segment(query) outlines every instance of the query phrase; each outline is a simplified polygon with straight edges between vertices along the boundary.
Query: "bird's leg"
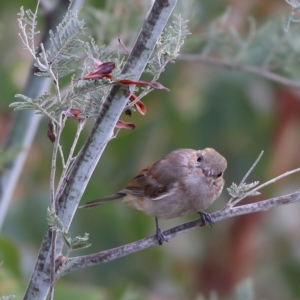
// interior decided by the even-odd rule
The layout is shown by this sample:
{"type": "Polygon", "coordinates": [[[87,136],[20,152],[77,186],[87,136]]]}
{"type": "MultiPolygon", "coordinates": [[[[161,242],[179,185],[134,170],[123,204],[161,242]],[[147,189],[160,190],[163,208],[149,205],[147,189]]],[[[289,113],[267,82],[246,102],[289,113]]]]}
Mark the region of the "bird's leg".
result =
{"type": "Polygon", "coordinates": [[[158,221],[157,217],[155,217],[156,227],[156,237],[158,241],[159,245],[162,245],[164,241],[167,242],[168,242],[168,240],[165,236],[161,230],[158,225],[158,221]]]}
{"type": "Polygon", "coordinates": [[[206,226],[212,227],[213,223],[214,224],[211,218],[210,214],[207,213],[202,211],[197,212],[200,214],[200,219],[201,217],[206,226]]]}

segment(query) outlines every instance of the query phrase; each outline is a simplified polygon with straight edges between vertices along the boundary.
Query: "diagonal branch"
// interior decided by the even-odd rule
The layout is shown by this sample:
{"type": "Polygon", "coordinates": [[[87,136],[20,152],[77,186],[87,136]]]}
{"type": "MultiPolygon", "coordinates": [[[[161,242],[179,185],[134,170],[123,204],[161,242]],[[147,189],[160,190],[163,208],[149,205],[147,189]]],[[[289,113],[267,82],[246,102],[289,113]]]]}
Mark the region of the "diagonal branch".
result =
{"type": "MultiPolygon", "coordinates": [[[[128,255],[145,249],[158,244],[156,236],[152,236],[138,241],[115,248],[84,256],[69,258],[65,264],[65,269],[61,272],[60,277],[61,277],[69,273],[80,269],[105,263],[128,255]]],[[[246,214],[265,211],[271,208],[293,203],[300,202],[300,191],[283,196],[236,207],[220,210],[210,215],[214,223],[225,219],[246,214]]],[[[175,227],[163,232],[167,239],[173,238],[179,235],[197,228],[205,226],[205,225],[202,219],[197,219],[175,227]]]]}
{"type": "Polygon", "coordinates": [[[178,57],[178,60],[197,62],[217,67],[221,67],[229,70],[233,70],[242,71],[258,75],[273,81],[284,85],[288,87],[293,88],[300,89],[300,84],[299,80],[292,80],[282,76],[276,74],[271,72],[264,68],[255,66],[239,64],[228,62],[218,58],[210,57],[206,55],[183,54],[178,57]]]}
{"type": "MultiPolygon", "coordinates": [[[[66,230],[69,228],[82,195],[93,172],[108,142],[112,138],[114,128],[128,100],[128,96],[124,87],[114,86],[106,100],[90,134],[76,159],[73,164],[69,174],[61,188],[61,192],[57,196],[58,209],[57,214],[66,230]]],[[[176,3],[176,0],[156,0],[153,4],[150,12],[147,16],[134,47],[121,73],[128,73],[134,74],[135,79],[139,79],[149,59],[159,37],[176,3]]],[[[49,272],[50,262],[50,249],[52,232],[49,227],[44,237],[33,274],[24,298],[32,300],[37,299],[44,299],[48,293],[50,288],[49,272]]],[[[56,255],[59,255],[63,246],[63,240],[58,238],[56,248],[56,255]]]]}

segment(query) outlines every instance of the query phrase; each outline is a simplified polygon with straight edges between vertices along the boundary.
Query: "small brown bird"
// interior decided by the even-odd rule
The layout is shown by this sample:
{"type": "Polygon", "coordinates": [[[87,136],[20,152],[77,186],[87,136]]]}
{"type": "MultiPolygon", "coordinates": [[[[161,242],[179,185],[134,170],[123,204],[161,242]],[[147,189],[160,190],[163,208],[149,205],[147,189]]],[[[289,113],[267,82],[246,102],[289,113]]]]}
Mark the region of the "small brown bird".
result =
{"type": "Polygon", "coordinates": [[[157,218],[167,219],[189,215],[198,212],[208,226],[212,226],[213,223],[208,213],[201,212],[214,202],[220,195],[224,185],[223,174],[227,166],[227,162],[225,158],[212,148],[207,148],[203,150],[179,149],[174,151],[166,155],[160,160],[144,169],[122,190],[114,194],[87,203],[79,208],[88,208],[93,207],[108,201],[122,198],[123,202],[154,217],[156,221],[156,233],[157,239],[160,245],[167,240],[158,226],[157,218]]]}

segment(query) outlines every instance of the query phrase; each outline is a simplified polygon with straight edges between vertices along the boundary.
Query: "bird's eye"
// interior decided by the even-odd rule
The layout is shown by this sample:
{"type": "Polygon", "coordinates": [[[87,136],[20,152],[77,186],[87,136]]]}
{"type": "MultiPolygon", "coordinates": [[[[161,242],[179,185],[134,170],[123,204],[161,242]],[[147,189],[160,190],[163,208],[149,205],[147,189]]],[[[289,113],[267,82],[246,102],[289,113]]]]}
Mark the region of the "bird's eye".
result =
{"type": "Polygon", "coordinates": [[[197,162],[201,162],[203,159],[203,155],[201,155],[197,158],[197,162]]]}
{"type": "Polygon", "coordinates": [[[222,172],[218,174],[217,173],[217,178],[221,177],[223,173],[222,172]]]}

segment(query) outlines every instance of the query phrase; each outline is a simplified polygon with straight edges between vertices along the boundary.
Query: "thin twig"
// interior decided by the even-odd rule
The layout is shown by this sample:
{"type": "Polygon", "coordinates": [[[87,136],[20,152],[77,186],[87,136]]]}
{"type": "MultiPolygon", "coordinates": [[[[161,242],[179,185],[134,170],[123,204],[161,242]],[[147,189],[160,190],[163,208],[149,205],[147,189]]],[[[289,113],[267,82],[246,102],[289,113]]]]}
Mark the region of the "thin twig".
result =
{"type": "Polygon", "coordinates": [[[139,101],[144,97],[150,92],[154,90],[149,87],[148,87],[144,89],[135,100],[131,102],[125,107],[123,111],[125,111],[131,108],[132,107],[139,101]]]}
{"type": "MultiPolygon", "coordinates": [[[[51,209],[52,207],[55,211],[55,179],[56,165],[56,161],[57,149],[56,151],[54,150],[58,148],[59,142],[57,138],[57,133],[56,136],[53,149],[52,158],[51,170],[50,179],[50,199],[51,209]]],[[[58,129],[55,131],[58,132],[58,129]]]]}
{"type": "MultiPolygon", "coordinates": [[[[59,144],[62,131],[64,127],[65,121],[66,120],[62,118],[62,115],[60,115],[58,120],[59,126],[56,127],[56,138],[54,144],[52,158],[51,172],[50,179],[50,198],[51,206],[54,211],[57,211],[56,203],[55,198],[55,176],[56,170],[57,156],[58,150],[60,154],[64,165],[64,158],[62,148],[60,144],[59,144]]],[[[47,69],[47,71],[53,80],[56,91],[56,95],[58,103],[59,102],[61,102],[61,97],[58,79],[54,74],[47,60],[47,57],[45,49],[43,43],[41,43],[40,46],[47,69]]],[[[38,65],[41,62],[37,59],[38,65]]],[[[56,238],[55,241],[56,243],[56,238]]]]}
{"type": "MultiPolygon", "coordinates": [[[[242,187],[241,186],[245,181],[249,175],[255,167],[261,158],[264,152],[265,151],[261,151],[260,155],[258,157],[251,167],[245,175],[238,186],[238,187],[242,187]]],[[[236,197],[231,197],[226,206],[224,207],[230,206],[230,205],[235,198],[236,197]]]]}
{"type": "Polygon", "coordinates": [[[62,261],[62,265],[57,269],[57,273],[55,277],[53,277],[53,281],[51,281],[50,291],[50,293],[52,289],[53,290],[55,284],[60,277],[60,274],[61,272],[64,268],[68,258],[69,258],[70,255],[73,249],[71,248],[73,247],[69,247],[65,256],[64,257],[63,262],[62,260],[59,260],[60,263],[62,261]]]}
{"type": "Polygon", "coordinates": [[[86,123],[86,119],[84,120],[78,121],[76,134],[75,135],[74,140],[71,147],[67,161],[65,169],[69,169],[71,162],[74,161],[73,155],[79,139],[81,131],[82,131],[86,123]]]}
{"type": "MultiPolygon", "coordinates": [[[[31,32],[32,42],[31,46],[32,50],[34,53],[35,55],[35,43],[34,45],[35,38],[34,40],[35,32],[35,26],[33,26],[37,24],[34,24],[31,28],[31,32]]],[[[36,18],[37,16],[40,3],[40,0],[38,0],[35,12],[34,14],[35,18],[34,22],[36,22],[36,18]]]]}
{"type": "Polygon", "coordinates": [[[32,53],[34,59],[38,65],[41,70],[47,71],[48,69],[48,64],[46,54],[44,47],[44,45],[42,42],[40,45],[40,48],[44,56],[44,59],[46,64],[41,63],[40,59],[35,55],[35,49],[31,50],[33,51],[33,55],[32,53]]]}
{"type": "Polygon", "coordinates": [[[118,128],[115,133],[114,132],[111,138],[110,138],[108,142],[116,138],[117,138],[118,135],[120,131],[120,128],[118,128]]]}
{"type": "Polygon", "coordinates": [[[41,107],[43,106],[37,106],[36,104],[36,107],[42,111],[43,115],[47,116],[50,120],[58,126],[60,126],[59,120],[58,122],[55,118],[56,117],[51,116],[46,110],[41,107]]]}
{"type": "Polygon", "coordinates": [[[217,58],[209,57],[206,55],[181,54],[178,58],[180,60],[198,62],[217,67],[222,67],[231,70],[243,71],[261,76],[273,81],[287,86],[293,88],[300,88],[300,84],[299,80],[292,80],[276,74],[269,71],[265,69],[258,67],[249,65],[237,64],[225,61],[221,59],[217,58]]]}
{"type": "Polygon", "coordinates": [[[275,182],[280,179],[290,175],[297,172],[300,172],[300,168],[298,168],[293,170],[292,170],[280,175],[280,176],[274,178],[260,185],[249,191],[242,197],[234,201],[230,204],[231,207],[235,206],[235,205],[248,196],[252,195],[254,193],[264,187],[275,182]]]}
{"type": "MultiPolygon", "coordinates": [[[[59,148],[61,151],[59,143],[62,130],[61,126],[57,126],[56,129],[56,138],[54,143],[52,156],[51,165],[50,184],[50,201],[51,207],[55,212],[57,208],[57,206],[56,208],[55,194],[55,177],[56,171],[57,155],[59,148]]],[[[59,123],[61,123],[61,120],[60,121],[59,123]]],[[[61,115],[60,118],[61,119],[61,115]]]]}
{"type": "Polygon", "coordinates": [[[47,66],[47,71],[51,77],[54,83],[55,88],[56,90],[56,94],[58,101],[58,102],[62,102],[60,90],[58,79],[53,72],[52,67],[51,68],[52,64],[49,68],[49,64],[47,60],[47,55],[43,43],[42,45],[42,42],[40,46],[42,51],[46,66],[47,66]]]}
{"type": "Polygon", "coordinates": [[[121,38],[119,37],[118,36],[118,40],[121,45],[124,49],[125,51],[124,55],[127,56],[129,55],[129,50],[128,49],[121,38]]]}
{"type": "Polygon", "coordinates": [[[54,284],[55,274],[55,248],[56,242],[57,232],[53,230],[52,232],[51,245],[51,254],[50,261],[51,259],[50,266],[50,280],[51,284],[49,294],[49,300],[51,300],[53,299],[54,291],[54,287],[53,289],[54,284]]]}
{"type": "Polygon", "coordinates": [[[245,175],[242,180],[239,186],[241,186],[245,181],[249,175],[255,167],[261,158],[264,152],[265,151],[261,151],[261,152],[256,160],[252,166],[249,170],[245,175]]]}
{"type": "Polygon", "coordinates": [[[59,143],[58,146],[61,158],[62,162],[62,165],[64,169],[65,167],[66,164],[65,163],[64,156],[63,152],[62,147],[59,143]]]}
{"type": "Polygon", "coordinates": [[[83,121],[78,121],[77,130],[71,147],[70,150],[66,163],[65,164],[64,158],[62,153],[63,169],[63,171],[60,177],[60,179],[56,190],[56,194],[55,196],[57,199],[57,196],[63,183],[64,183],[66,179],[66,175],[70,168],[72,161],[73,163],[75,159],[73,156],[74,152],[78,142],[80,135],[80,134],[86,123],[86,120],[81,120],[83,121]]]}
{"type": "Polygon", "coordinates": [[[54,294],[54,288],[51,288],[49,292],[49,295],[48,300],[53,300],[54,294]]]}
{"type": "MultiPolygon", "coordinates": [[[[77,257],[67,259],[66,265],[65,269],[61,272],[60,277],[61,277],[71,272],[84,268],[97,265],[111,261],[145,249],[158,244],[156,236],[151,236],[138,241],[115,248],[88,255],[77,257]]],[[[300,201],[300,192],[298,191],[291,194],[262,201],[254,203],[218,211],[210,215],[213,222],[215,223],[222,220],[233,217],[246,214],[265,211],[271,208],[300,201]]],[[[175,227],[163,232],[166,238],[169,240],[179,235],[205,225],[202,219],[200,218],[175,227]]]]}
{"type": "Polygon", "coordinates": [[[23,25],[22,20],[20,19],[17,21],[19,22],[19,26],[22,31],[22,35],[20,32],[19,35],[19,36],[25,48],[29,51],[32,56],[35,61],[36,59],[36,57],[34,49],[30,49],[32,48],[30,47],[26,31],[26,25],[23,25]]]}
{"type": "Polygon", "coordinates": [[[56,191],[59,189],[55,189],[55,180],[56,170],[57,158],[58,150],[61,156],[61,159],[64,165],[64,157],[62,148],[60,144],[59,145],[61,135],[64,128],[67,117],[63,117],[61,113],[59,117],[59,121],[60,126],[57,126],[56,133],[56,137],[53,148],[52,159],[51,169],[50,182],[50,200],[51,206],[54,211],[57,211],[56,191]]]}

